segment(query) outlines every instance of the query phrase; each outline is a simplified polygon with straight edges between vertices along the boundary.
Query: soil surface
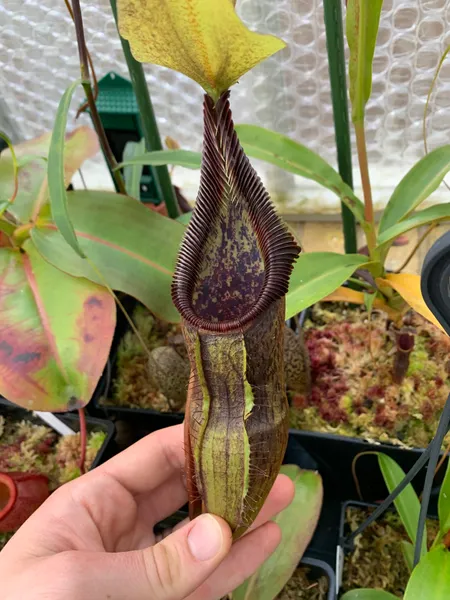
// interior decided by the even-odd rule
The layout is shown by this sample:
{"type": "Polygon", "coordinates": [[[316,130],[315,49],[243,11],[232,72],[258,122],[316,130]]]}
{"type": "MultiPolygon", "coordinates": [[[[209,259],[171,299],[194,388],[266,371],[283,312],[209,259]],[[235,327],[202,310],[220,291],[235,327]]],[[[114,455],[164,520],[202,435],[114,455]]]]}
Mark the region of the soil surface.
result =
{"type": "MultiPolygon", "coordinates": [[[[376,521],[366,529],[355,541],[355,551],[345,556],[342,585],[343,592],[359,588],[381,589],[402,598],[409,578],[410,572],[405,560],[402,548],[402,543],[410,541],[400,518],[395,511],[386,514],[384,518],[376,521]]],[[[370,515],[372,509],[364,509],[356,507],[348,507],[346,516],[351,531],[355,531],[360,524],[370,515]]],[[[439,524],[437,520],[427,519],[427,531],[428,549],[431,546],[439,530],[439,524]]]]}
{"type": "MultiPolygon", "coordinates": [[[[19,471],[46,475],[49,479],[49,487],[51,491],[80,475],[79,461],[80,457],[80,434],[61,437],[49,427],[26,420],[20,421],[10,420],[0,415],[0,472],[19,471]]],[[[88,434],[85,468],[89,469],[107,437],[105,432],[97,431],[88,434]]],[[[0,534],[0,550],[6,543],[13,534],[0,534]]]]}
{"type": "Polygon", "coordinates": [[[277,596],[278,600],[326,600],[328,592],[329,583],[328,578],[324,575],[318,579],[311,576],[311,569],[305,565],[297,568],[293,575],[280,594],[277,596]]]}
{"type": "MultiPolygon", "coordinates": [[[[109,397],[100,399],[100,404],[106,405],[153,409],[163,412],[173,412],[172,407],[167,399],[150,377],[148,364],[149,360],[148,354],[139,339],[133,331],[127,331],[120,343],[117,351],[115,376],[112,382],[109,397]]],[[[168,343],[172,337],[181,337],[181,331],[179,327],[166,324],[157,320],[143,307],[139,305],[132,314],[134,323],[148,350],[151,351],[168,343]]]]}
{"type": "MultiPolygon", "coordinates": [[[[304,324],[304,335],[311,366],[312,387],[309,395],[288,391],[291,408],[291,426],[299,429],[352,436],[374,442],[388,442],[407,447],[425,447],[432,439],[444,404],[450,389],[450,338],[417,314],[408,315],[408,325],[414,332],[414,348],[411,354],[406,376],[400,386],[392,382],[392,375],[396,346],[395,335],[384,312],[374,311],[370,317],[364,308],[348,306],[342,303],[320,303],[311,308],[304,324]]],[[[167,397],[152,375],[160,368],[160,380],[178,381],[181,389],[187,389],[186,372],[180,365],[187,358],[180,328],[159,322],[143,306],[138,306],[132,316],[140,335],[150,352],[162,346],[171,346],[175,352],[159,355],[160,367],[154,362],[149,368],[149,356],[136,335],[131,330],[126,333],[118,348],[114,377],[108,398],[101,400],[101,404],[153,409],[163,412],[183,412],[184,406],[167,397]]]]}
{"type": "Polygon", "coordinates": [[[443,406],[450,390],[450,339],[436,327],[415,313],[408,317],[414,331],[415,342],[406,376],[400,386],[392,382],[393,361],[396,350],[395,336],[384,313],[374,311],[369,321],[366,310],[333,303],[323,303],[313,306],[304,325],[305,339],[311,362],[312,388],[310,395],[291,394],[291,425],[296,428],[358,437],[373,441],[389,442],[410,447],[425,447],[433,438],[443,406]]]}

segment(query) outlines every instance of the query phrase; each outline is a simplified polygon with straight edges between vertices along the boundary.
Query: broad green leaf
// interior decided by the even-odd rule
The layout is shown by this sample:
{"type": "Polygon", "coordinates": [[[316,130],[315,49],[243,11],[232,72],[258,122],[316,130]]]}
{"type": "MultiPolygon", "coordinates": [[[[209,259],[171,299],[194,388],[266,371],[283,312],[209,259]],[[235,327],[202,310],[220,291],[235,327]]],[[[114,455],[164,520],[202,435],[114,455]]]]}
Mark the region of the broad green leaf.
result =
{"type": "MultiPolygon", "coordinates": [[[[128,166],[124,166],[124,175],[126,190],[127,194],[139,200],[140,200],[140,185],[143,168],[143,164],[132,164],[128,166]]],[[[125,161],[132,160],[137,156],[141,156],[145,149],[145,140],[143,137],[140,142],[128,142],[125,146],[123,157],[125,161]]]]}
{"type": "Polygon", "coordinates": [[[49,150],[47,171],[50,200],[53,218],[56,225],[61,234],[66,241],[80,257],[84,257],[83,253],[80,247],[68,212],[66,188],[64,173],[64,150],[67,120],[68,112],[73,95],[81,81],[76,81],[70,85],[64,93],[61,99],[58,107],[49,150]]]}
{"type": "Polygon", "coordinates": [[[383,213],[379,226],[379,234],[384,233],[387,229],[391,228],[406,217],[434,192],[439,186],[450,169],[450,145],[446,145],[432,151],[415,164],[402,179],[395,189],[383,213]]]}
{"type": "MultiPolygon", "coordinates": [[[[415,544],[420,510],[420,502],[418,496],[410,483],[399,495],[394,502],[395,506],[409,537],[413,544],[415,544]]],[[[377,453],[379,465],[382,472],[385,483],[390,493],[396,488],[406,475],[402,468],[396,462],[388,456],[382,453],[377,453]]],[[[422,556],[426,554],[427,550],[426,541],[426,533],[422,542],[422,556]]]]}
{"type": "Polygon", "coordinates": [[[368,260],[366,256],[355,254],[340,254],[328,252],[302,253],[296,261],[290,280],[289,290],[286,296],[286,319],[290,318],[301,311],[324,298],[333,292],[351,275],[368,260]]]}
{"type": "MultiPolygon", "coordinates": [[[[7,209],[19,222],[26,223],[36,216],[39,211],[39,207],[44,205],[48,200],[48,190],[46,173],[47,169],[47,159],[50,143],[51,133],[45,133],[40,137],[15,145],[14,150],[18,163],[18,193],[14,203],[7,209]]],[[[90,158],[98,152],[99,146],[97,137],[93,129],[82,125],[66,136],[64,154],[65,184],[68,186],[74,174],[86,159],[90,158]]],[[[13,159],[9,149],[5,149],[0,156],[0,199],[6,199],[12,195],[14,185],[13,174],[13,159]]]]}
{"type": "Polygon", "coordinates": [[[440,530],[441,534],[445,535],[450,529],[450,461],[448,461],[446,473],[444,480],[442,483],[439,495],[438,506],[439,521],[440,525],[440,530]]]}
{"type": "Polygon", "coordinates": [[[274,519],[281,529],[282,533],[282,541],[275,551],[255,573],[232,593],[232,600],[273,600],[289,580],[296,568],[314,533],[320,514],[323,494],[322,481],[319,474],[309,471],[304,471],[295,465],[283,465],[280,471],[291,478],[295,486],[295,496],[291,504],[274,519]]]}
{"type": "Polygon", "coordinates": [[[149,210],[135,199],[115,193],[98,191],[76,191],[68,193],[69,213],[82,249],[101,273],[102,277],[92,268],[88,261],[80,258],[64,241],[52,221],[41,222],[31,232],[32,240],[43,257],[57,267],[75,276],[84,277],[101,284],[106,281],[112,289],[124,292],[138,299],[160,318],[173,322],[179,322],[179,315],[172,303],[170,290],[177,254],[185,228],[182,224],[149,210]]]}
{"type": "Polygon", "coordinates": [[[433,223],[450,219],[450,202],[432,206],[421,211],[416,212],[409,217],[384,230],[377,238],[377,250],[387,254],[388,249],[392,243],[398,236],[416,228],[433,223]]]}
{"type": "Polygon", "coordinates": [[[0,336],[0,393],[9,400],[27,409],[46,411],[62,411],[87,405],[101,375],[109,353],[115,326],[116,311],[114,300],[105,289],[85,279],[72,277],[53,267],[38,254],[31,242],[27,241],[24,246],[25,252],[8,248],[0,248],[0,268],[2,279],[0,285],[0,313],[2,324],[0,336]]]}
{"type": "Polygon", "coordinates": [[[389,273],[383,278],[377,278],[376,282],[382,285],[387,285],[396,291],[405,301],[412,308],[437,327],[443,331],[445,330],[427,306],[422,295],[420,281],[420,275],[405,273],[389,273]]]}
{"type": "Polygon", "coordinates": [[[235,128],[242,146],[248,156],[265,161],[297,175],[313,180],[335,193],[349,208],[361,224],[364,219],[364,207],[362,203],[354,194],[350,187],[344,183],[339,174],[323,159],[317,154],[306,147],[283,135],[258,126],[250,125],[237,125],[235,128]]]}
{"type": "Polygon", "coordinates": [[[370,97],[372,86],[372,66],[383,0],[348,0],[346,16],[346,32],[348,44],[350,51],[349,68],[350,90],[350,97],[352,105],[352,119],[354,123],[364,119],[365,106],[370,97]]]}
{"type": "Polygon", "coordinates": [[[405,562],[411,573],[413,569],[414,559],[414,546],[409,542],[405,540],[401,540],[401,546],[403,557],[404,555],[405,562]]]}
{"type": "Polygon", "coordinates": [[[421,560],[413,572],[407,586],[404,598],[404,600],[448,600],[450,587],[450,553],[445,547],[440,547],[431,551],[425,556],[421,560]]]}
{"type": "Polygon", "coordinates": [[[134,156],[131,158],[124,155],[124,161],[117,167],[127,167],[133,165],[149,165],[153,166],[168,165],[172,165],[184,167],[195,170],[201,168],[201,153],[179,149],[174,150],[162,150],[149,152],[134,156]]]}
{"type": "Polygon", "coordinates": [[[272,35],[263,35],[250,31],[237,16],[230,0],[168,0],[118,0],[119,31],[122,37],[129,41],[132,53],[136,60],[165,66],[182,73],[200,84],[209,95],[216,99],[236,82],[248,71],[262,61],[285,47],[285,43],[272,35]]]}
{"type": "Polygon", "coordinates": [[[340,598],[340,600],[398,600],[398,597],[390,593],[383,590],[371,589],[360,589],[356,590],[352,590],[344,594],[340,598]]]}

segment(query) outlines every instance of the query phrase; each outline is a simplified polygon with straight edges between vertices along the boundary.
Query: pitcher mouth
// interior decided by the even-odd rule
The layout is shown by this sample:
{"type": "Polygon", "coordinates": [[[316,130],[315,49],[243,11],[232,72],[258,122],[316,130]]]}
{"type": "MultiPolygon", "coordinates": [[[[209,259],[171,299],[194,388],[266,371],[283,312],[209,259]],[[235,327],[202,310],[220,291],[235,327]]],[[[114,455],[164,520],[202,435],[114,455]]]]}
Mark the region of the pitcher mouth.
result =
{"type": "Polygon", "coordinates": [[[195,207],[179,253],[172,288],[173,302],[184,320],[192,326],[209,332],[226,333],[241,330],[286,294],[293,265],[300,252],[300,248],[286,226],[278,215],[261,181],[241,147],[233,124],[229,102],[229,92],[225,92],[216,103],[206,95],[204,103],[204,142],[200,186],[195,207]]]}
{"type": "Polygon", "coordinates": [[[16,501],[17,497],[17,489],[15,483],[12,478],[8,475],[0,472],[0,521],[7,516],[12,509],[16,501]]]}

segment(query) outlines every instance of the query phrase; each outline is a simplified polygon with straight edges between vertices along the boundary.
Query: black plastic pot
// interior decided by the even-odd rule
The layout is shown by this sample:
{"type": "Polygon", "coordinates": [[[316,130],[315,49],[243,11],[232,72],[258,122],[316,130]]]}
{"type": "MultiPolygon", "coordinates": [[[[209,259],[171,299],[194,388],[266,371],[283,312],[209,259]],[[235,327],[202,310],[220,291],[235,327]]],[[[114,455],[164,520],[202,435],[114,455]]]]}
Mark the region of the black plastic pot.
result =
{"type": "MultiPolygon", "coordinates": [[[[323,478],[325,487],[333,490],[335,498],[342,501],[359,496],[352,472],[353,462],[356,456],[365,452],[382,452],[394,459],[402,468],[405,472],[409,471],[421,455],[425,449],[406,449],[390,444],[376,444],[360,439],[338,435],[292,429],[289,436],[296,440],[299,446],[307,452],[317,463],[317,467],[323,478]]],[[[375,455],[371,455],[358,457],[355,469],[362,497],[367,501],[376,502],[385,498],[388,493],[375,455]]],[[[422,491],[425,475],[425,468],[413,481],[413,487],[418,491],[422,491]]],[[[446,470],[442,466],[435,482],[440,483],[446,470]]]]}
{"type": "MultiPolygon", "coordinates": [[[[116,448],[114,440],[115,429],[114,424],[110,421],[87,416],[86,421],[87,429],[88,433],[95,431],[103,431],[106,435],[104,442],[91,466],[90,471],[110,458],[116,453],[116,448]]],[[[3,399],[0,405],[0,416],[9,416],[16,420],[27,420],[40,425],[45,424],[42,420],[35,416],[30,412],[14,405],[3,399]]],[[[59,419],[76,432],[79,432],[79,420],[76,414],[65,413],[57,415],[59,419]]]]}
{"type": "MultiPolygon", "coordinates": [[[[392,458],[402,467],[405,472],[409,471],[424,451],[424,448],[404,448],[395,444],[369,442],[361,438],[303,430],[291,429],[290,435],[315,461],[324,481],[325,489],[331,488],[335,499],[342,501],[357,497],[359,493],[352,473],[353,463],[357,455],[366,452],[383,452],[392,458]]],[[[386,487],[375,456],[368,455],[357,459],[355,470],[358,479],[361,495],[366,501],[375,502],[383,499],[387,494],[386,487]]],[[[411,482],[416,490],[421,492],[425,477],[425,469],[411,482]]],[[[445,470],[444,465],[434,480],[437,484],[441,483],[445,470]]],[[[299,322],[304,323],[310,309],[306,309],[301,315],[299,322]]]]}
{"type": "Polygon", "coordinates": [[[305,556],[304,556],[299,564],[302,566],[306,566],[310,567],[311,571],[312,578],[318,579],[324,575],[328,578],[329,584],[328,591],[327,600],[336,600],[336,577],[334,571],[329,564],[321,560],[319,560],[305,556]]]}

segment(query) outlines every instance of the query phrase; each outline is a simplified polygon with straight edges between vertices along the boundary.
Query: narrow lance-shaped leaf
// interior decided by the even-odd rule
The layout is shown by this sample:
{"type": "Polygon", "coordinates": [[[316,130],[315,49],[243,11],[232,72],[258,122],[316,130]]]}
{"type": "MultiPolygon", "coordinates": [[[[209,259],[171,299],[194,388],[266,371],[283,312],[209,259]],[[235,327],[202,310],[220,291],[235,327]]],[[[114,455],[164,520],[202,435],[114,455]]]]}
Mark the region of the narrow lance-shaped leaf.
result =
{"type": "Polygon", "coordinates": [[[124,167],[124,176],[127,195],[140,200],[140,185],[144,163],[132,163],[133,159],[141,155],[145,149],[145,140],[143,137],[140,142],[128,142],[125,147],[123,155],[124,161],[131,161],[131,163],[124,167]]]}
{"type": "Polygon", "coordinates": [[[263,35],[250,31],[236,15],[233,3],[228,0],[175,0],[118,0],[119,29],[121,36],[129,41],[132,53],[136,60],[161,65],[183,73],[201,85],[208,94],[217,100],[220,95],[235,83],[244,74],[263,60],[285,47],[284,42],[270,35],[263,35]]]}
{"type": "Polygon", "coordinates": [[[370,97],[372,85],[372,66],[383,0],[347,0],[346,31],[347,39],[350,50],[349,75],[350,81],[350,96],[352,107],[352,120],[357,123],[364,119],[365,106],[370,97]]]}
{"type": "Polygon", "coordinates": [[[362,255],[348,255],[328,252],[318,253],[305,253],[300,256],[295,265],[290,280],[289,290],[286,299],[286,319],[290,318],[301,311],[324,298],[333,292],[359,268],[367,263],[367,257],[362,255]]]}
{"type": "Polygon", "coordinates": [[[116,168],[126,167],[136,165],[150,165],[154,166],[169,165],[179,166],[195,170],[201,168],[201,153],[179,149],[169,150],[152,151],[131,157],[127,156],[124,156],[124,161],[116,168]]]}
{"type": "Polygon", "coordinates": [[[396,238],[409,231],[425,225],[429,225],[450,219],[450,203],[446,203],[435,205],[414,213],[408,217],[385,230],[378,236],[376,249],[384,259],[388,252],[390,247],[396,238]]]}
{"type": "Polygon", "coordinates": [[[236,125],[236,131],[244,150],[248,156],[265,161],[297,175],[310,179],[333,191],[352,212],[360,223],[364,223],[364,207],[362,203],[355,195],[352,190],[342,179],[338,172],[320,156],[303,145],[279,133],[254,125],[236,125]]]}
{"type": "Polygon", "coordinates": [[[440,490],[438,503],[438,507],[440,530],[441,534],[443,535],[447,534],[450,530],[450,461],[448,461],[445,477],[440,490]]]}
{"type": "Polygon", "coordinates": [[[380,235],[406,217],[414,210],[437,189],[450,169],[450,145],[446,145],[434,150],[425,156],[411,168],[396,187],[384,211],[380,222],[379,231],[380,235]]]}
{"type": "Polygon", "coordinates": [[[286,447],[288,431],[288,407],[285,391],[283,367],[284,297],[288,289],[289,277],[300,249],[286,227],[277,215],[263,186],[239,144],[233,125],[227,92],[215,103],[205,96],[204,111],[204,149],[200,188],[195,208],[180,250],[173,285],[173,300],[182,317],[183,328],[191,364],[191,374],[186,411],[186,464],[191,517],[203,510],[222,516],[230,525],[235,538],[241,536],[255,519],[277,476],[286,447]]]}
{"type": "Polygon", "coordinates": [[[47,171],[50,200],[53,218],[59,230],[66,241],[81,258],[85,257],[80,247],[68,213],[66,187],[64,176],[64,152],[65,136],[68,112],[73,95],[81,81],[76,81],[67,88],[61,99],[57,112],[49,150],[47,171]]]}
{"type": "Polygon", "coordinates": [[[446,548],[442,546],[432,550],[425,556],[421,560],[413,572],[408,582],[405,593],[404,600],[447,600],[449,596],[450,584],[450,551],[446,548]]]}
{"type": "MultiPolygon", "coordinates": [[[[399,495],[394,502],[399,515],[411,541],[415,544],[420,510],[420,502],[415,491],[410,483],[399,495]]],[[[380,468],[387,487],[390,493],[396,488],[406,475],[401,467],[392,459],[388,456],[382,453],[377,453],[380,468]]],[[[426,542],[426,534],[422,542],[421,555],[425,555],[427,551],[426,542]]]]}
{"type": "Polygon", "coordinates": [[[274,519],[282,531],[282,541],[275,551],[252,576],[234,591],[231,596],[231,600],[273,600],[287,583],[298,565],[314,533],[321,511],[323,492],[322,482],[319,474],[309,471],[304,471],[295,465],[283,465],[280,472],[290,477],[295,487],[295,494],[292,503],[274,519]]]}
{"type": "Polygon", "coordinates": [[[108,356],[114,331],[116,314],[114,300],[105,289],[86,280],[74,278],[53,267],[40,257],[31,242],[24,243],[23,251],[7,248],[0,249],[0,268],[2,275],[0,286],[0,313],[2,324],[0,335],[0,393],[9,400],[27,409],[46,411],[64,411],[82,407],[89,401],[102,372],[108,356]]]}

